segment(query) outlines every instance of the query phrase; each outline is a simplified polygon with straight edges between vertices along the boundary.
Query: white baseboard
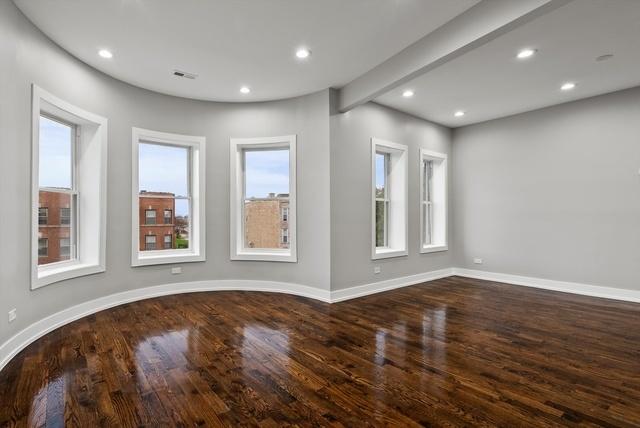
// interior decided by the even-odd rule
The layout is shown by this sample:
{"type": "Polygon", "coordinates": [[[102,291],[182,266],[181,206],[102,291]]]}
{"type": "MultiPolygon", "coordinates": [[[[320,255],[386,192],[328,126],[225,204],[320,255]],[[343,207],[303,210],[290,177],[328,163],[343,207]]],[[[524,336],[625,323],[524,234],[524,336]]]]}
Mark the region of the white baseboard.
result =
{"type": "Polygon", "coordinates": [[[372,283],[334,291],[331,292],[331,302],[334,303],[395,289],[447,277],[453,275],[453,268],[447,268],[419,274],[398,278],[372,283]]]}
{"type": "Polygon", "coordinates": [[[571,282],[560,281],[538,278],[491,272],[461,268],[453,268],[453,275],[471,278],[505,283],[514,285],[530,287],[562,292],[609,299],[633,302],[640,302],[640,291],[608,287],[600,286],[571,282]]]}
{"type": "Polygon", "coordinates": [[[66,324],[91,314],[113,307],[132,302],[162,296],[187,293],[211,291],[255,291],[284,293],[316,299],[329,303],[331,299],[331,293],[327,290],[297,284],[266,281],[242,280],[216,280],[214,281],[203,281],[168,284],[137,289],[114,294],[79,304],[56,313],[34,323],[19,332],[0,346],[0,371],[18,353],[31,343],[48,333],[66,324]]]}

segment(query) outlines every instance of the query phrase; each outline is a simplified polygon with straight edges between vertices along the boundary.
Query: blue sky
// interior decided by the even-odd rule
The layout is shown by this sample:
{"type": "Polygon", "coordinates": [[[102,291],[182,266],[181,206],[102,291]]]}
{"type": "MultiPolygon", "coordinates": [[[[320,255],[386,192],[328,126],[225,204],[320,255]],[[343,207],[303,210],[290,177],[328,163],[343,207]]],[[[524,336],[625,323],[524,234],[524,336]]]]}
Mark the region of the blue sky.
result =
{"type": "MultiPolygon", "coordinates": [[[[139,146],[139,191],[145,190],[151,192],[167,192],[172,193],[177,196],[188,196],[188,158],[189,152],[187,148],[154,144],[141,143],[139,146]]],[[[176,214],[181,216],[188,215],[188,205],[187,201],[181,200],[176,200],[176,214]]]]}
{"type": "Polygon", "coordinates": [[[246,172],[245,185],[245,194],[247,198],[256,197],[267,197],[269,193],[289,193],[289,150],[258,150],[245,152],[245,168],[246,172]]]}
{"type": "Polygon", "coordinates": [[[72,154],[71,150],[72,146],[71,143],[72,129],[68,126],[62,124],[49,119],[45,117],[41,117],[40,122],[39,159],[39,187],[67,188],[71,188],[72,154]]]}
{"type": "Polygon", "coordinates": [[[376,188],[381,189],[384,187],[385,182],[384,167],[385,155],[380,154],[376,154],[375,162],[376,182],[376,188]]]}

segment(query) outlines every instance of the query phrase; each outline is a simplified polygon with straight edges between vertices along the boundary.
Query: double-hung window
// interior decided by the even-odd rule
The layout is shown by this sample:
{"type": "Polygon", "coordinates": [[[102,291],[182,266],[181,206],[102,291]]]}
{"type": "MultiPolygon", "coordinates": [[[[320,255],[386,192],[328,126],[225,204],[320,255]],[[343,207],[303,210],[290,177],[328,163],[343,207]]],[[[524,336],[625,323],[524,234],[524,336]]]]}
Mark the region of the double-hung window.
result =
{"type": "Polygon", "coordinates": [[[132,266],[138,266],[171,263],[205,261],[205,137],[181,135],[133,128],[132,201],[132,266]],[[162,237],[162,242],[157,242],[157,236],[162,237]],[[174,234],[176,243],[174,249],[173,240],[174,234]]]}
{"type": "Polygon", "coordinates": [[[420,226],[421,240],[420,251],[424,253],[448,250],[447,249],[447,155],[422,149],[420,149],[420,226]]]}
{"type": "Polygon", "coordinates": [[[231,216],[230,243],[232,260],[257,260],[291,262],[297,262],[296,243],[296,135],[291,136],[244,139],[231,139],[230,161],[231,203],[231,216]],[[287,227],[283,228],[283,221],[287,221],[287,227]]]}
{"type": "Polygon", "coordinates": [[[92,113],[87,112],[60,99],[34,85],[33,89],[32,116],[32,289],[52,283],[80,276],[102,272],[105,268],[106,201],[107,120],[92,113]]]}
{"type": "Polygon", "coordinates": [[[403,145],[373,138],[371,151],[372,177],[372,259],[388,258],[407,255],[408,215],[408,188],[407,184],[408,176],[407,147],[403,145]]]}

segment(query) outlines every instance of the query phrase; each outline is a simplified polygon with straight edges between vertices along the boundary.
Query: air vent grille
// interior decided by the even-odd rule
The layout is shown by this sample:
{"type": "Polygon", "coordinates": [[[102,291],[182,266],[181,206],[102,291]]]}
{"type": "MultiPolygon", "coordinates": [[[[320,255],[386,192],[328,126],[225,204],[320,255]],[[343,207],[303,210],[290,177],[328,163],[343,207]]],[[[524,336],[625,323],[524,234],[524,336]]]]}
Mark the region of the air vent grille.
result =
{"type": "Polygon", "coordinates": [[[173,75],[178,77],[185,78],[193,80],[197,78],[197,75],[193,73],[185,72],[187,71],[177,70],[177,69],[173,71],[173,75]]]}

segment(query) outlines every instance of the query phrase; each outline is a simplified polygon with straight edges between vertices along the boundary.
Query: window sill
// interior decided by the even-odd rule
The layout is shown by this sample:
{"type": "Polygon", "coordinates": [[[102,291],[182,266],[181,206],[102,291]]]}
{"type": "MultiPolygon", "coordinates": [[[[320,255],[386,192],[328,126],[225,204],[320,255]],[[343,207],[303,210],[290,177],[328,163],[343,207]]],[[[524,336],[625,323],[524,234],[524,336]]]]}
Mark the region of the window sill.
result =
{"type": "Polygon", "coordinates": [[[83,263],[75,261],[77,262],[62,263],[49,266],[39,267],[37,270],[37,278],[32,278],[32,285],[31,289],[34,290],[53,283],[75,278],[98,273],[105,271],[105,266],[98,264],[83,263]]]}
{"type": "Polygon", "coordinates": [[[174,251],[164,250],[157,250],[153,251],[148,251],[135,253],[130,266],[134,267],[167,264],[183,263],[194,262],[202,262],[206,260],[204,254],[195,253],[191,251],[182,251],[178,250],[174,251]]]}
{"type": "Polygon", "coordinates": [[[448,245],[427,245],[429,246],[424,246],[420,248],[420,253],[430,253],[447,251],[448,249],[448,245]]]}
{"type": "Polygon", "coordinates": [[[252,251],[245,250],[231,256],[231,260],[238,261],[263,261],[282,262],[297,263],[297,256],[289,250],[285,251],[269,250],[250,250],[252,251]]]}
{"type": "Polygon", "coordinates": [[[376,248],[372,256],[373,260],[389,258],[400,257],[407,256],[409,251],[391,248],[376,248]]]}

